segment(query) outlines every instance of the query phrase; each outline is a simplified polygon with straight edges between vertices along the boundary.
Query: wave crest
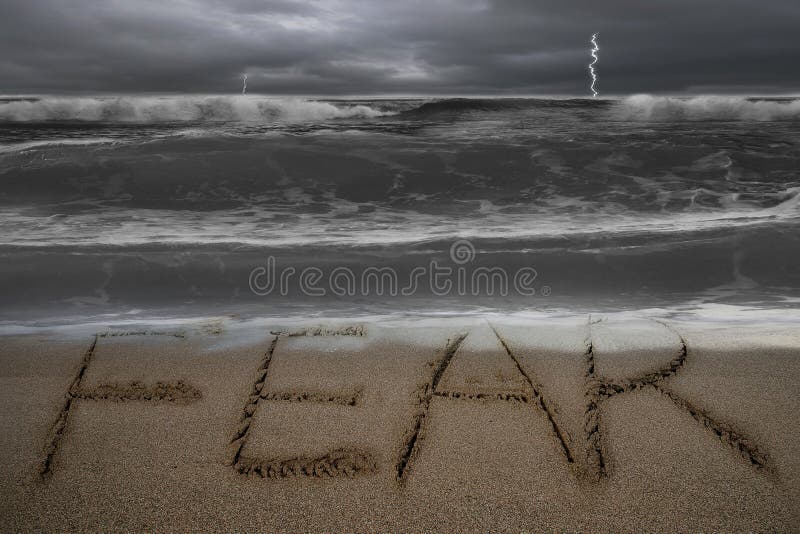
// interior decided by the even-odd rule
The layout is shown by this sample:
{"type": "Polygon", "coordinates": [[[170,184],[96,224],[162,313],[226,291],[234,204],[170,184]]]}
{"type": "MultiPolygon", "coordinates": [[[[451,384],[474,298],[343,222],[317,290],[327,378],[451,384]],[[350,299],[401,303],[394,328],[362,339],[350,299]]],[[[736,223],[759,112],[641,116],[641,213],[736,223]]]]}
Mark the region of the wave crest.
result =
{"type": "Polygon", "coordinates": [[[405,110],[401,114],[408,117],[431,116],[442,114],[454,114],[464,112],[488,112],[548,110],[595,109],[605,108],[608,104],[608,100],[603,100],[575,98],[560,99],[550,98],[518,98],[501,97],[497,98],[447,98],[423,102],[419,106],[405,110]]]}
{"type": "Polygon", "coordinates": [[[663,97],[647,95],[635,95],[623,99],[615,108],[616,116],[623,120],[666,121],[693,120],[750,121],[783,121],[800,119],[800,99],[755,99],[742,97],[710,96],[702,96],[687,98],[663,97]]]}
{"type": "Polygon", "coordinates": [[[117,97],[100,98],[96,97],[53,97],[0,101],[0,121],[13,122],[81,121],[92,122],[122,122],[141,123],[207,121],[274,122],[305,122],[352,118],[370,118],[389,114],[365,105],[336,105],[327,102],[292,98],[281,99],[244,95],[230,96],[117,97]]]}

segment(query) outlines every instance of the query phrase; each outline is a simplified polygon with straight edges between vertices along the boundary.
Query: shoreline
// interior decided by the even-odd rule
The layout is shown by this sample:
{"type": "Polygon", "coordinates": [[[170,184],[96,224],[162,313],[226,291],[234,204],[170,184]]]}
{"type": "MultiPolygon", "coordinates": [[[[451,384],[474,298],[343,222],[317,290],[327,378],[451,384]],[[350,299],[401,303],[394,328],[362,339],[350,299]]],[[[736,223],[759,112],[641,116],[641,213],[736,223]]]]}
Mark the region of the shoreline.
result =
{"type": "Polygon", "coordinates": [[[465,310],[428,310],[426,314],[415,311],[400,312],[367,310],[360,313],[352,313],[352,308],[324,311],[311,315],[300,310],[280,315],[262,315],[247,309],[249,313],[191,314],[180,314],[173,311],[161,314],[136,310],[124,312],[82,316],[76,315],[58,320],[52,317],[15,322],[0,320],[0,337],[34,335],[68,339],[126,331],[133,332],[178,332],[185,336],[202,334],[231,335],[244,334],[262,329],[266,330],[354,325],[372,326],[380,328],[469,328],[488,322],[511,325],[560,322],[577,323],[595,319],[618,321],[649,319],[670,322],[690,329],[721,330],[743,327],[752,330],[787,330],[800,325],[800,309],[794,299],[786,298],[783,307],[771,303],[767,306],[722,303],[686,302],[681,305],[663,307],[598,309],[589,306],[533,309],[502,312],[494,309],[477,307],[465,310]]]}

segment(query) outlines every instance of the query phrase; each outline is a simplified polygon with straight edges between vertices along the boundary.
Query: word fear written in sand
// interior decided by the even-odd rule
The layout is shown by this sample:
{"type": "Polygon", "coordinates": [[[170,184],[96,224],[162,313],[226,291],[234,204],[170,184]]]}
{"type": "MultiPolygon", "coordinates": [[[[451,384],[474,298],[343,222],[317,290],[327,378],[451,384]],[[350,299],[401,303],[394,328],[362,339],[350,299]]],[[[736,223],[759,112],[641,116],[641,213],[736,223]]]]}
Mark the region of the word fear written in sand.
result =
{"type": "MultiPolygon", "coordinates": [[[[668,380],[682,369],[689,355],[689,350],[683,338],[667,325],[661,324],[676,336],[675,357],[662,369],[624,380],[607,380],[596,375],[591,320],[588,326],[585,352],[579,355],[585,366],[583,434],[576,437],[566,431],[559,410],[535,375],[525,367],[506,341],[494,327],[489,327],[524,382],[524,390],[481,393],[440,389],[440,381],[468,334],[463,334],[450,340],[432,363],[430,373],[414,394],[415,408],[403,435],[392,470],[397,483],[403,485],[413,472],[413,464],[424,444],[425,428],[431,424],[430,406],[434,399],[450,401],[497,401],[529,405],[534,416],[544,417],[552,431],[553,442],[576,474],[595,481],[609,475],[603,436],[602,407],[609,398],[650,387],[660,392],[756,469],[768,467],[768,457],[738,430],[713,418],[668,388],[668,380]]],[[[254,378],[228,446],[227,463],[240,473],[270,478],[351,476],[378,473],[379,467],[374,454],[358,447],[331,445],[325,453],[266,456],[245,453],[256,413],[263,404],[274,401],[334,406],[349,409],[363,404],[362,389],[332,392],[292,391],[268,391],[265,385],[281,337],[314,336],[365,336],[363,326],[335,329],[321,328],[287,332],[273,332],[273,338],[254,374],[254,378]]],[[[139,382],[101,384],[94,387],[85,387],[85,376],[94,358],[99,339],[112,334],[97,334],[85,353],[48,438],[39,468],[40,475],[45,478],[52,474],[58,446],[69,429],[70,413],[76,402],[100,401],[190,404],[202,398],[200,390],[189,384],[166,377],[150,385],[139,382]]],[[[113,335],[153,335],[153,333],[123,332],[113,335]]],[[[159,335],[183,337],[180,333],[155,333],[159,335]]]]}

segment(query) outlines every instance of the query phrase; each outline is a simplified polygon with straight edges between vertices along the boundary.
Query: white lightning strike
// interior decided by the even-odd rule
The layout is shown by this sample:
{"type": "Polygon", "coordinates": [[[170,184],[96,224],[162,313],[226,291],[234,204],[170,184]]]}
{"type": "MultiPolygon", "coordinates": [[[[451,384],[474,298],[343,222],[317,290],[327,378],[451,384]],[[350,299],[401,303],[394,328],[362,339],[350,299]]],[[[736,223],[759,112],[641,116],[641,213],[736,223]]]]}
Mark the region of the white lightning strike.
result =
{"type": "Polygon", "coordinates": [[[590,76],[592,80],[591,82],[590,89],[593,93],[593,97],[596,98],[598,94],[595,88],[595,85],[597,81],[597,75],[594,66],[598,62],[598,57],[597,52],[599,52],[599,48],[596,41],[597,37],[597,33],[594,33],[590,41],[593,47],[590,51],[593,60],[588,67],[590,76]]]}
{"type": "Polygon", "coordinates": [[[247,81],[248,77],[246,73],[244,73],[242,78],[243,80],[242,95],[246,94],[247,86],[247,81]]]}

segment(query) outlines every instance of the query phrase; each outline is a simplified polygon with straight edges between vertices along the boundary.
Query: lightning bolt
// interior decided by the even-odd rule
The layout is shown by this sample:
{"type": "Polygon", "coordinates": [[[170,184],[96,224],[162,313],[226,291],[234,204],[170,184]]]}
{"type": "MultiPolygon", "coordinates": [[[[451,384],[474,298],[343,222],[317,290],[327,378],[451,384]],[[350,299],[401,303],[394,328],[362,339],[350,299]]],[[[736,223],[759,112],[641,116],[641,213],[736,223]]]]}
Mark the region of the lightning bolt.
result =
{"type": "Polygon", "coordinates": [[[247,81],[248,77],[246,73],[244,73],[242,78],[243,80],[242,94],[246,94],[247,86],[247,81]]]}
{"type": "Polygon", "coordinates": [[[593,60],[588,67],[591,78],[591,82],[590,89],[593,93],[593,97],[596,98],[598,93],[595,89],[595,85],[597,81],[597,76],[596,71],[594,67],[598,60],[597,52],[599,52],[599,48],[596,41],[597,37],[597,33],[594,33],[590,41],[593,47],[590,51],[593,60]]]}

